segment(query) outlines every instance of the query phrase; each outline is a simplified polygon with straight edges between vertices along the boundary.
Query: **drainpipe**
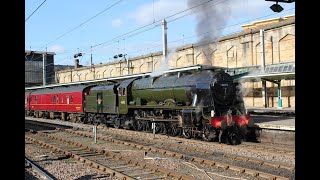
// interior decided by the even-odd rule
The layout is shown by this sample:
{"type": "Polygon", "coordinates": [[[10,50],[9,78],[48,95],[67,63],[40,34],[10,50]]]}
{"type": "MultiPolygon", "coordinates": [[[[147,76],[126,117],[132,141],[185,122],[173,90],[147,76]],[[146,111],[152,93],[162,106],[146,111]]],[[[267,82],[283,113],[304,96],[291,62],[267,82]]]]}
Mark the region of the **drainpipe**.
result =
{"type": "Polygon", "coordinates": [[[195,65],[194,60],[195,60],[194,53],[194,47],[192,43],[192,57],[193,57],[192,61],[192,65],[195,65]]]}
{"type": "Polygon", "coordinates": [[[273,52],[274,54],[273,50],[274,52],[273,47],[273,38],[271,35],[270,39],[271,45],[271,60],[272,60],[271,64],[273,64],[274,62],[273,52]]]}
{"type": "Polygon", "coordinates": [[[196,54],[195,63],[196,65],[198,63],[197,60],[199,56],[200,56],[202,52],[200,52],[197,56],[196,54]]]}

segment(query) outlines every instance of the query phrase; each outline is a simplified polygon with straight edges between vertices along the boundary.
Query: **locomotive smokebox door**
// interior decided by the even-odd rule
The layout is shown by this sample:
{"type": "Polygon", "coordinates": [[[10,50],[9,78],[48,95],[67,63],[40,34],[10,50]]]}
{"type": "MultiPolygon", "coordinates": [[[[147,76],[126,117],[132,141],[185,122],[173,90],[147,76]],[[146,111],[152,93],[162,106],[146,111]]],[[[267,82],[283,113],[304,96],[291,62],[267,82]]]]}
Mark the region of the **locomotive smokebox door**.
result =
{"type": "Polygon", "coordinates": [[[102,113],[103,111],[103,97],[102,93],[97,93],[97,111],[98,113],[102,113]]]}

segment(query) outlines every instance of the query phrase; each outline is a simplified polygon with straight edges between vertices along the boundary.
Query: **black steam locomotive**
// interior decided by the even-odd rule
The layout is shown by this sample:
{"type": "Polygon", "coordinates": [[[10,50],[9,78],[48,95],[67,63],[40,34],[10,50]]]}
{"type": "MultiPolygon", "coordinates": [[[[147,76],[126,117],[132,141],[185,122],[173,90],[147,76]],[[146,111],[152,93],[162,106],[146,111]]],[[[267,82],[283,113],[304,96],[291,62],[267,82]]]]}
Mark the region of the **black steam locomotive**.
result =
{"type": "Polygon", "coordinates": [[[208,141],[217,141],[230,144],[238,144],[243,140],[255,140],[255,133],[253,129],[253,123],[246,111],[241,93],[240,85],[228,74],[223,69],[201,66],[201,68],[196,70],[168,71],[161,75],[157,76],[152,76],[148,75],[121,80],[107,84],[81,86],[77,88],[73,87],[56,88],[56,90],[37,90],[26,93],[29,98],[26,107],[26,114],[38,117],[46,117],[66,119],[88,123],[101,123],[118,128],[132,129],[138,131],[152,131],[173,136],[182,136],[186,138],[201,138],[208,141]],[[36,103],[32,100],[32,96],[44,96],[48,97],[55,96],[57,100],[51,102],[55,104],[60,104],[59,109],[48,106],[48,100],[45,106],[41,106],[41,101],[36,103]],[[77,110],[72,110],[71,104],[66,104],[67,100],[63,101],[63,97],[70,96],[71,89],[73,94],[76,88],[79,93],[77,110]],[[62,96],[62,101],[58,98],[62,96]]]}

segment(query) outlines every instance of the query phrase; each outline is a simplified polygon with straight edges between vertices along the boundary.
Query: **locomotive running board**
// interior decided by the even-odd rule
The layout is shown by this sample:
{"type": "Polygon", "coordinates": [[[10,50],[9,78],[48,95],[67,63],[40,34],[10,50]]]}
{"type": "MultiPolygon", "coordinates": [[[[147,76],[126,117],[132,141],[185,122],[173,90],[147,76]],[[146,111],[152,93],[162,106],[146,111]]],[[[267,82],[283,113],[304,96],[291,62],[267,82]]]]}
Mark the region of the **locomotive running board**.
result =
{"type": "Polygon", "coordinates": [[[148,118],[138,117],[134,117],[139,120],[143,120],[155,122],[179,122],[179,120],[177,119],[167,119],[153,118],[148,118]]]}

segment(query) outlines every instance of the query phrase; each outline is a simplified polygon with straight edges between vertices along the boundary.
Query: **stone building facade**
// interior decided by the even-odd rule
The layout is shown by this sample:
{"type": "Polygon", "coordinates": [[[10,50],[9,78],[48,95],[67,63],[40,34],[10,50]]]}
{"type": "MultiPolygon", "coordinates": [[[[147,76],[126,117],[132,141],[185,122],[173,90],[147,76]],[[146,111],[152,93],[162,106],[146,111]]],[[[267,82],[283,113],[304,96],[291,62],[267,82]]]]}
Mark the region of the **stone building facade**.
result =
{"type": "MultiPolygon", "coordinates": [[[[184,67],[199,64],[203,64],[231,68],[261,65],[260,35],[259,33],[260,29],[264,29],[265,59],[266,65],[290,62],[295,62],[295,17],[292,15],[281,18],[277,18],[255,22],[242,26],[244,30],[239,33],[226,36],[221,38],[218,42],[206,45],[192,44],[177,48],[168,53],[168,63],[170,68],[184,67]]],[[[161,51],[141,56],[128,59],[128,62],[124,60],[97,65],[90,67],[85,67],[69,70],[58,71],[56,75],[58,83],[65,83],[89,80],[120,76],[131,74],[136,74],[156,71],[160,69],[160,65],[163,59],[161,51]]],[[[245,89],[245,104],[249,107],[263,107],[263,101],[261,97],[262,82],[247,82],[242,85],[245,89]]],[[[282,107],[295,107],[295,80],[281,80],[282,107]]],[[[268,98],[267,107],[277,107],[277,85],[267,81],[267,94],[268,98]]]]}

